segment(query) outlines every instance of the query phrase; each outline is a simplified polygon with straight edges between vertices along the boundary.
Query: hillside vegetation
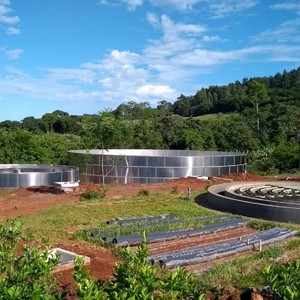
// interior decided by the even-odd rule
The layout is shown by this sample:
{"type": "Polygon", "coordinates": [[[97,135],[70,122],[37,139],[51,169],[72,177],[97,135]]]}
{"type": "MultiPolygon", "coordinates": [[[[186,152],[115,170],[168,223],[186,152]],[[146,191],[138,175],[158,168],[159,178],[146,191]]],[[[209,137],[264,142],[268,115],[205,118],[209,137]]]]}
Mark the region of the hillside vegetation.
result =
{"type": "Polygon", "coordinates": [[[40,119],[29,116],[20,121],[7,120],[0,123],[0,163],[39,163],[64,164],[68,163],[67,150],[72,149],[107,148],[142,148],[238,151],[247,152],[249,159],[249,171],[263,174],[292,173],[299,172],[300,154],[300,68],[288,72],[284,71],[269,77],[244,79],[224,86],[212,86],[198,90],[195,95],[186,96],[181,94],[173,104],[164,100],[160,101],[156,108],[152,108],[148,102],[139,103],[131,101],[120,105],[114,110],[107,110],[90,115],[75,116],[59,110],[43,115],[40,119]]]}

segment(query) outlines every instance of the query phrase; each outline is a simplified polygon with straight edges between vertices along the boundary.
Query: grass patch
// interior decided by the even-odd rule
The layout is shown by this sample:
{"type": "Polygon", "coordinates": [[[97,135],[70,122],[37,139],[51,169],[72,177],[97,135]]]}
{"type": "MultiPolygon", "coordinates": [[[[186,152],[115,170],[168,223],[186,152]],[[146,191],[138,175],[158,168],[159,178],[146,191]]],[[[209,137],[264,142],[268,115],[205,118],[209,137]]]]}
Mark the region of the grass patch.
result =
{"type": "Polygon", "coordinates": [[[179,213],[184,218],[188,218],[212,215],[212,212],[199,206],[191,201],[181,201],[180,197],[172,195],[160,194],[151,194],[147,196],[139,196],[122,198],[113,200],[104,198],[100,202],[96,200],[83,201],[79,201],[75,203],[66,204],[39,212],[33,215],[27,215],[22,217],[25,232],[30,233],[31,237],[36,240],[48,240],[48,243],[74,239],[74,233],[81,229],[88,228],[94,228],[99,226],[108,220],[124,217],[141,216],[159,214],[174,214],[179,213]]]}
{"type": "Polygon", "coordinates": [[[298,236],[300,233],[300,228],[298,224],[286,223],[277,222],[275,221],[271,221],[259,219],[251,219],[248,223],[248,227],[258,230],[267,230],[276,227],[287,228],[298,231],[298,236]]]}
{"type": "Polygon", "coordinates": [[[210,284],[221,291],[222,289],[241,288],[246,288],[252,286],[262,286],[264,281],[263,274],[261,273],[261,269],[283,255],[284,251],[281,247],[273,246],[261,252],[254,255],[232,260],[226,263],[216,266],[212,268],[208,271],[199,276],[200,283],[208,287],[210,284]]]}
{"type": "MultiPolygon", "coordinates": [[[[172,215],[172,216],[166,219],[140,220],[136,221],[132,221],[121,224],[109,224],[105,223],[101,224],[96,228],[86,229],[81,230],[76,233],[75,236],[81,239],[90,240],[90,236],[107,237],[114,237],[123,235],[147,232],[148,233],[158,231],[176,229],[190,229],[201,228],[205,225],[221,221],[220,219],[213,216],[206,218],[207,217],[189,218],[182,218],[181,214],[172,215]]],[[[91,240],[94,241],[94,238],[91,240]]],[[[225,219],[221,220],[224,221],[225,219]]]]}
{"type": "Polygon", "coordinates": [[[231,113],[225,114],[221,113],[217,113],[215,114],[207,114],[202,116],[194,117],[194,119],[198,119],[202,121],[208,121],[225,120],[231,118],[232,116],[236,116],[240,114],[235,113],[231,113]]]}
{"type": "Polygon", "coordinates": [[[1,190],[0,188],[0,196],[5,196],[10,195],[15,193],[15,190],[8,190],[10,189],[6,190],[8,189],[1,190]]]}
{"type": "MultiPolygon", "coordinates": [[[[206,216],[218,215],[222,214],[204,208],[198,205],[193,200],[185,201],[183,193],[177,194],[179,190],[175,187],[170,194],[159,194],[143,192],[136,196],[113,199],[104,198],[99,201],[99,199],[91,199],[87,201],[78,201],[74,203],[65,204],[30,215],[22,216],[21,218],[24,224],[24,234],[32,240],[39,241],[45,244],[52,244],[55,242],[66,242],[79,238],[85,238],[76,234],[84,229],[88,229],[100,227],[105,228],[106,221],[118,218],[135,217],[148,215],[167,214],[179,214],[181,219],[188,219],[206,216]]],[[[300,256],[300,239],[296,237],[289,241],[278,246],[272,246],[265,249],[261,252],[254,255],[232,260],[224,264],[216,266],[208,271],[200,275],[198,279],[201,286],[220,290],[234,288],[245,288],[251,286],[260,287],[264,285],[264,278],[261,270],[266,266],[278,261],[285,260],[286,257],[295,259],[300,256]]],[[[299,230],[299,225],[259,220],[254,219],[250,221],[250,227],[262,230],[268,229],[274,227],[286,227],[299,230]]],[[[201,192],[193,191],[191,199],[201,192]]],[[[183,223],[184,228],[187,225],[183,223]]]]}
{"type": "Polygon", "coordinates": [[[262,287],[266,285],[265,276],[262,271],[266,266],[276,264],[290,257],[292,260],[300,257],[300,238],[294,238],[294,239],[282,244],[279,246],[275,245],[267,248],[261,252],[250,256],[235,259],[225,263],[216,266],[201,274],[198,278],[200,284],[217,290],[221,293],[225,289],[230,289],[234,288],[243,289],[253,286],[258,287],[262,287]]]}

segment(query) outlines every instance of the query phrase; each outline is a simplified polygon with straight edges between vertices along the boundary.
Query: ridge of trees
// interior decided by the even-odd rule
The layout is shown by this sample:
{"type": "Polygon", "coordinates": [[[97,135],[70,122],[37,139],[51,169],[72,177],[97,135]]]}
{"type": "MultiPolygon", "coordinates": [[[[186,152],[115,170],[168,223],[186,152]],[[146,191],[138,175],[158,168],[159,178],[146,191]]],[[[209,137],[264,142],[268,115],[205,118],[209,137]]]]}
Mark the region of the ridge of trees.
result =
{"type": "Polygon", "coordinates": [[[108,110],[90,115],[75,116],[59,110],[44,115],[40,118],[28,117],[19,122],[7,120],[0,123],[0,163],[67,163],[67,150],[82,148],[115,148],[145,148],[237,151],[248,152],[249,158],[250,170],[265,173],[273,172],[278,173],[299,171],[300,165],[300,67],[289,72],[285,71],[268,77],[247,78],[222,86],[211,86],[198,90],[195,95],[186,96],[181,94],[174,103],[163,100],[159,102],[156,108],[152,108],[148,102],[139,103],[132,101],[120,104],[115,110],[108,110]],[[110,132],[109,137],[105,136],[105,146],[99,138],[99,132],[103,134],[107,131],[104,126],[109,127],[110,132]]]}

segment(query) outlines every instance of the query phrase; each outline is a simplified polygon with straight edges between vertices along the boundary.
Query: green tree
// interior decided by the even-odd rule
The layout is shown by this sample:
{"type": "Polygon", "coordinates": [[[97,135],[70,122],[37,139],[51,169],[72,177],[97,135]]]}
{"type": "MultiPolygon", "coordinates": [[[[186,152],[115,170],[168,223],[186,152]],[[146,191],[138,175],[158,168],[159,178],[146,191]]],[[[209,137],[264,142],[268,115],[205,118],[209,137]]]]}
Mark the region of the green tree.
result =
{"type": "Polygon", "coordinates": [[[171,107],[173,107],[172,103],[165,100],[161,100],[163,101],[159,101],[156,110],[157,108],[157,114],[160,118],[161,117],[167,116],[172,114],[173,108],[171,107]]]}
{"type": "Polygon", "coordinates": [[[176,114],[186,117],[191,116],[192,110],[192,104],[193,96],[184,96],[182,93],[177,99],[173,106],[173,112],[176,114]]]}
{"type": "Polygon", "coordinates": [[[254,106],[255,106],[256,116],[256,124],[257,130],[259,133],[260,129],[259,108],[259,105],[269,99],[269,97],[266,89],[264,85],[255,80],[253,80],[248,83],[248,85],[247,94],[249,99],[254,106]]]}
{"type": "Polygon", "coordinates": [[[94,118],[87,120],[87,123],[85,125],[85,132],[90,138],[93,142],[93,147],[96,148],[101,149],[102,153],[101,158],[101,165],[102,181],[103,187],[105,184],[104,159],[104,150],[117,146],[120,141],[122,137],[122,128],[123,126],[120,120],[116,119],[111,111],[107,110],[103,110],[105,111],[100,112],[94,118]]]}

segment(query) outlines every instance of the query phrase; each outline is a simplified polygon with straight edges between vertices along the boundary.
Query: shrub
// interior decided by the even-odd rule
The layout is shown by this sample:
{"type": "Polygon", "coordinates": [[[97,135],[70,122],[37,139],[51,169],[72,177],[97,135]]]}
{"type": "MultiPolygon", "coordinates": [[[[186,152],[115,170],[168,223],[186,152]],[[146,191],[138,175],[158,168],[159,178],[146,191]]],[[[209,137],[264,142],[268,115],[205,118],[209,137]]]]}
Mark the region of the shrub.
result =
{"type": "Polygon", "coordinates": [[[175,272],[170,272],[166,270],[159,272],[160,266],[148,264],[148,248],[146,244],[146,236],[144,233],[144,241],[133,254],[128,246],[121,254],[122,263],[116,265],[114,277],[107,283],[99,282],[95,284],[90,277],[88,280],[88,274],[82,263],[77,259],[74,276],[76,281],[80,283],[78,286],[77,292],[81,299],[110,299],[115,300],[124,299],[134,299],[138,300],[153,299],[159,299],[163,300],[170,299],[204,299],[204,295],[199,290],[194,276],[190,274],[183,268],[177,268],[175,272]]]}
{"type": "Polygon", "coordinates": [[[17,253],[17,247],[21,237],[21,222],[17,219],[10,219],[0,224],[0,291],[1,299],[13,299],[17,300],[36,299],[59,299],[60,297],[56,284],[52,277],[51,272],[57,264],[59,259],[58,255],[50,258],[48,250],[40,250],[33,247],[24,246],[21,253],[17,253]]]}
{"type": "Polygon", "coordinates": [[[173,186],[171,192],[171,194],[178,194],[178,186],[173,186]]]}
{"type": "Polygon", "coordinates": [[[141,189],[138,193],[137,197],[138,196],[149,196],[150,195],[150,191],[146,189],[141,189]]]}
{"type": "Polygon", "coordinates": [[[101,199],[105,198],[106,194],[106,190],[105,189],[101,189],[97,190],[87,189],[87,190],[83,192],[80,196],[80,201],[90,200],[101,199]]]}

